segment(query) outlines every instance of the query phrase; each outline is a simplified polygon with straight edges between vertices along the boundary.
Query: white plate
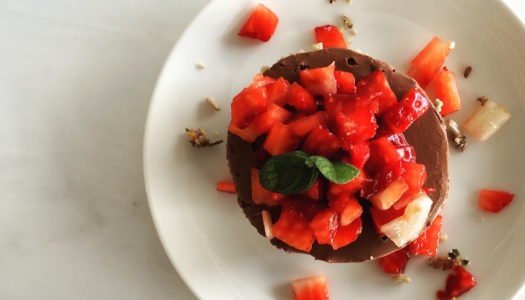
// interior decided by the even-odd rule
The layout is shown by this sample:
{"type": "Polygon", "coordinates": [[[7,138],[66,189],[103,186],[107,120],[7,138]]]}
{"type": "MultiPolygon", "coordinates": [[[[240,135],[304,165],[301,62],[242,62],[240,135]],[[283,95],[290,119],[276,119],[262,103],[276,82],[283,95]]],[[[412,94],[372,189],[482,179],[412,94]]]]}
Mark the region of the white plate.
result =
{"type": "Polygon", "coordinates": [[[515,16],[500,1],[465,0],[461,1],[357,0],[351,5],[342,0],[331,6],[327,0],[306,1],[302,0],[263,1],[281,18],[276,33],[268,43],[239,38],[236,33],[254,2],[234,0],[214,0],[206,7],[186,30],[167,61],[153,96],[146,130],[144,149],[145,178],[152,214],[161,240],[173,264],[196,295],[206,299],[291,299],[289,281],[295,278],[319,274],[327,274],[332,299],[364,298],[378,299],[388,295],[389,299],[433,299],[435,291],[444,286],[446,273],[427,268],[424,258],[411,259],[406,273],[412,277],[412,283],[407,285],[393,284],[374,262],[359,264],[329,264],[317,261],[306,255],[288,254],[271,246],[245,219],[233,196],[215,192],[215,182],[229,178],[224,146],[207,149],[193,149],[184,136],[184,127],[201,127],[213,134],[216,130],[224,139],[229,118],[229,104],[233,96],[245,86],[263,65],[270,65],[284,55],[302,49],[311,50],[314,26],[340,22],[340,14],[347,14],[354,21],[357,32],[352,45],[403,70],[407,67],[410,58],[435,35],[456,41],[456,47],[445,64],[456,73],[464,109],[454,117],[461,122],[474,106],[476,97],[484,95],[505,105],[513,114],[511,121],[487,143],[471,142],[466,153],[451,153],[451,191],[444,213],[444,230],[450,238],[439,247],[442,253],[456,247],[473,262],[468,269],[478,278],[478,284],[464,299],[507,299],[516,294],[525,279],[525,233],[525,218],[523,205],[525,160],[523,156],[525,119],[525,30],[515,16]],[[483,187],[501,188],[518,194],[513,203],[498,215],[481,212],[476,205],[477,190],[483,187]],[[224,109],[214,113],[204,101],[205,96],[214,96],[224,109]],[[461,74],[467,65],[473,66],[473,72],[467,80],[461,74]],[[198,70],[195,65],[201,60],[206,64],[205,70],[198,70]]]}

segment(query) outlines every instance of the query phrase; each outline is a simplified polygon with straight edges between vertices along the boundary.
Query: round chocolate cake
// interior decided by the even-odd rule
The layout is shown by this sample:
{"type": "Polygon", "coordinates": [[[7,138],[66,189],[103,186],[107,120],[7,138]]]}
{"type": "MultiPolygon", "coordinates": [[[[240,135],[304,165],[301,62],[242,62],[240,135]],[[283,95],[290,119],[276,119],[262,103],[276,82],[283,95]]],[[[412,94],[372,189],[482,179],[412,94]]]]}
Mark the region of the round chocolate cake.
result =
{"type": "MultiPolygon", "coordinates": [[[[283,77],[291,83],[299,81],[299,74],[300,70],[325,67],[334,62],[336,70],[351,72],[357,81],[375,71],[379,70],[383,72],[398,101],[409,91],[418,85],[415,80],[402,73],[398,72],[387,64],[368,56],[345,49],[327,49],[313,52],[293,55],[280,60],[263,74],[275,78],[283,77]]],[[[417,162],[426,166],[427,178],[425,186],[435,189],[428,194],[433,203],[425,226],[429,226],[447,197],[449,185],[449,158],[447,137],[442,117],[431,107],[404,132],[406,139],[414,148],[417,158],[417,162]]],[[[227,157],[238,195],[238,202],[250,222],[261,235],[265,235],[261,213],[264,209],[271,213],[272,221],[276,222],[279,217],[281,208],[254,204],[251,198],[251,178],[250,171],[252,167],[260,168],[260,162],[257,156],[257,148],[261,143],[260,138],[252,144],[229,132],[227,144],[227,157]]],[[[378,258],[386,255],[398,249],[396,245],[388,239],[379,235],[375,229],[369,212],[370,202],[360,198],[360,202],[364,209],[362,217],[363,227],[362,232],[355,242],[334,251],[331,246],[314,243],[309,254],[317,259],[329,262],[360,262],[378,258]]],[[[277,247],[289,252],[302,252],[275,238],[270,242],[277,247]]]]}

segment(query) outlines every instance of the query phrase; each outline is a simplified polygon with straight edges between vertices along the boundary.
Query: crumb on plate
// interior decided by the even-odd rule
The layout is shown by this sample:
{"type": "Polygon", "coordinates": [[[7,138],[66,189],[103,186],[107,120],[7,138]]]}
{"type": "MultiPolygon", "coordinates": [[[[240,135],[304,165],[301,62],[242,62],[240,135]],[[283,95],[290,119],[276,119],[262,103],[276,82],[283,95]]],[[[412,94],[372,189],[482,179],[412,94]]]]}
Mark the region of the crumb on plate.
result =
{"type": "Polygon", "coordinates": [[[223,142],[223,140],[219,140],[211,142],[208,137],[204,130],[200,129],[201,128],[195,129],[186,128],[185,132],[188,139],[192,146],[197,147],[209,147],[217,145],[223,142]]]}
{"type": "Polygon", "coordinates": [[[323,43],[321,42],[317,43],[316,43],[312,45],[312,49],[315,51],[324,49],[323,48],[323,43]]]}
{"type": "Polygon", "coordinates": [[[410,283],[412,278],[405,274],[397,274],[392,276],[392,280],[397,283],[410,283]]]}
{"type": "Polygon", "coordinates": [[[220,107],[215,99],[215,98],[209,96],[205,98],[207,103],[216,111],[220,111],[221,108],[220,107]]]}

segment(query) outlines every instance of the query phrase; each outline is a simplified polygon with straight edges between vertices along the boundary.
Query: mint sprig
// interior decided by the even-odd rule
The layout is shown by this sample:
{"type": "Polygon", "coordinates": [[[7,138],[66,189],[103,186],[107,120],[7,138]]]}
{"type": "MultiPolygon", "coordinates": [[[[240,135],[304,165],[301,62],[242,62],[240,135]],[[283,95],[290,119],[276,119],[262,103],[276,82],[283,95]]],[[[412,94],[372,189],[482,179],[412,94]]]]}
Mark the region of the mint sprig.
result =
{"type": "Polygon", "coordinates": [[[296,194],[308,190],[314,183],[320,173],[327,179],[332,182],[339,184],[343,184],[349,182],[359,174],[359,170],[353,166],[343,162],[331,161],[326,158],[319,156],[312,156],[299,150],[288,153],[271,157],[267,161],[260,171],[259,175],[261,184],[265,189],[282,194],[296,194]]]}

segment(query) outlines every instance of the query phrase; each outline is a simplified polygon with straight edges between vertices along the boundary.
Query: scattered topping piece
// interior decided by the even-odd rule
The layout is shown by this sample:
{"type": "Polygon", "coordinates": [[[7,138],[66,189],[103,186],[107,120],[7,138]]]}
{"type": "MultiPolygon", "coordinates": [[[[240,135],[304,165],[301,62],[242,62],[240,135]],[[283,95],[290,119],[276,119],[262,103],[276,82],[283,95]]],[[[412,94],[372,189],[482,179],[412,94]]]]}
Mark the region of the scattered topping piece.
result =
{"type": "Polygon", "coordinates": [[[302,113],[309,114],[313,113],[317,110],[317,106],[313,97],[305,88],[296,82],[291,85],[290,92],[288,99],[288,104],[294,107],[297,111],[302,113]]]}
{"type": "Polygon", "coordinates": [[[464,130],[475,138],[481,141],[485,141],[501,128],[511,117],[510,113],[506,108],[499,104],[485,98],[480,98],[481,105],[469,116],[462,126],[464,130]]]}
{"type": "Polygon", "coordinates": [[[350,18],[344,15],[341,16],[341,17],[345,28],[351,33],[349,34],[355,35],[356,33],[353,27],[354,24],[353,23],[350,18]]]}
{"type": "Polygon", "coordinates": [[[456,43],[442,40],[438,37],[434,37],[416,56],[410,63],[410,68],[407,74],[412,77],[424,88],[428,85],[439,71],[451,49],[453,49],[456,43]]]}
{"type": "Polygon", "coordinates": [[[252,200],[256,205],[264,204],[269,206],[273,206],[277,205],[279,201],[283,198],[282,194],[275,193],[268,190],[264,189],[260,183],[259,170],[252,168],[251,171],[251,186],[252,200]]]}
{"type": "Polygon", "coordinates": [[[207,102],[214,110],[219,111],[220,111],[220,107],[216,101],[213,97],[207,97],[205,98],[207,102]]]}
{"type": "Polygon", "coordinates": [[[263,73],[267,71],[270,67],[266,65],[265,65],[260,68],[260,72],[263,73]]]}
{"type": "Polygon", "coordinates": [[[313,114],[306,116],[302,116],[289,123],[290,128],[292,132],[296,135],[300,137],[304,137],[310,133],[313,129],[321,127],[326,128],[328,125],[328,116],[326,111],[320,111],[313,114]]]}
{"type": "Polygon", "coordinates": [[[436,94],[438,98],[442,101],[442,107],[440,113],[443,117],[444,116],[457,111],[461,109],[461,103],[457,86],[455,75],[453,72],[444,67],[436,76],[434,79],[434,85],[436,90],[436,94]]]}
{"type": "Polygon", "coordinates": [[[458,124],[453,120],[451,119],[446,119],[445,121],[446,129],[448,137],[453,143],[456,149],[460,151],[464,151],[467,145],[467,139],[466,137],[461,131],[458,124]]]}
{"type": "Polygon", "coordinates": [[[290,92],[291,84],[285,79],[281,77],[273,83],[267,86],[268,102],[270,103],[274,103],[280,106],[286,105],[290,92]]]}
{"type": "Polygon", "coordinates": [[[397,99],[393,91],[392,91],[384,73],[378,70],[363,78],[356,83],[358,100],[363,101],[372,101],[372,105],[377,105],[377,111],[374,112],[379,116],[394,106],[398,103],[397,99]]]}
{"type": "Polygon", "coordinates": [[[236,193],[236,191],[234,183],[231,181],[219,181],[216,185],[217,192],[218,191],[228,193],[236,193]]]}
{"type": "Polygon", "coordinates": [[[393,132],[398,133],[404,132],[414,122],[429,109],[430,105],[429,100],[421,91],[416,88],[414,88],[406,94],[403,97],[398,103],[385,112],[384,117],[384,122],[391,128],[393,132]]]}
{"type": "Polygon", "coordinates": [[[272,127],[277,123],[286,121],[292,117],[292,113],[284,108],[274,103],[270,103],[267,107],[266,112],[260,114],[255,118],[250,126],[251,126],[256,134],[259,135],[269,132],[272,127]]]}
{"type": "Polygon", "coordinates": [[[315,237],[319,245],[320,244],[326,244],[331,245],[334,237],[339,226],[337,213],[331,209],[325,209],[317,214],[310,223],[310,226],[314,232],[315,237]]]}
{"type": "Polygon", "coordinates": [[[421,255],[434,256],[436,255],[439,244],[442,225],[442,216],[438,215],[434,220],[430,226],[413,242],[408,247],[411,254],[416,255],[421,255]]]}
{"type": "Polygon", "coordinates": [[[355,79],[354,75],[350,72],[347,72],[336,70],[335,69],[334,74],[337,84],[337,91],[338,93],[347,94],[354,94],[356,91],[355,79]]]}
{"type": "Polygon", "coordinates": [[[312,49],[315,51],[322,50],[323,48],[323,43],[321,42],[317,42],[319,43],[315,43],[312,45],[312,49]]]}
{"type": "Polygon", "coordinates": [[[392,274],[402,274],[405,272],[405,268],[409,258],[409,253],[407,248],[403,248],[390,254],[379,259],[379,263],[382,269],[385,273],[392,274]]]}
{"type": "Polygon", "coordinates": [[[362,218],[358,218],[349,225],[345,226],[340,226],[337,231],[334,237],[332,244],[332,249],[336,250],[343,247],[348,245],[353,242],[358,238],[362,231],[362,218]]]}
{"type": "Polygon", "coordinates": [[[324,48],[347,48],[344,38],[342,34],[338,29],[338,28],[332,25],[326,25],[318,27],[314,28],[316,42],[322,42],[324,48]]]}
{"type": "Polygon", "coordinates": [[[408,190],[408,186],[405,180],[401,176],[391,183],[383,190],[375,194],[370,198],[370,202],[377,208],[380,210],[386,210],[390,208],[395,202],[399,200],[404,193],[408,190]]]}
{"type": "Polygon", "coordinates": [[[266,151],[272,155],[278,155],[290,152],[298,148],[300,142],[299,137],[296,136],[290,131],[289,126],[279,122],[275,123],[269,132],[265,141],[263,147],[266,151]]]}
{"type": "Polygon", "coordinates": [[[397,283],[410,283],[412,278],[405,274],[397,274],[392,276],[392,280],[397,283]]]}
{"type": "Polygon", "coordinates": [[[247,127],[258,114],[265,111],[267,102],[267,91],[265,79],[256,81],[249,87],[244,89],[237,95],[233,98],[231,105],[231,122],[241,129],[247,127]]]}
{"type": "Polygon", "coordinates": [[[451,299],[459,296],[467,292],[471,289],[476,285],[476,281],[472,275],[461,266],[457,266],[452,270],[455,272],[447,277],[445,290],[441,290],[436,293],[436,296],[441,300],[447,299],[451,299]]]}
{"type": "Polygon", "coordinates": [[[291,284],[295,300],[328,300],[329,298],[328,290],[327,285],[327,281],[325,276],[317,276],[315,277],[305,278],[292,281],[291,284]]]}
{"type": "Polygon", "coordinates": [[[337,92],[337,84],[334,72],[335,70],[335,63],[333,63],[328,66],[320,68],[309,69],[301,70],[299,74],[301,85],[310,93],[315,96],[317,95],[334,94],[337,92]]]}
{"type": "Polygon", "coordinates": [[[489,212],[496,213],[500,212],[503,208],[510,204],[513,199],[515,195],[504,191],[499,191],[483,189],[479,192],[478,199],[478,205],[480,209],[484,210],[489,212]]]}
{"type": "Polygon", "coordinates": [[[277,26],[279,20],[277,16],[268,8],[262,4],[258,4],[255,8],[251,13],[249,17],[242,27],[238,34],[240,36],[247,37],[260,40],[266,42],[271,38],[277,26]]]}
{"type": "Polygon", "coordinates": [[[444,234],[441,234],[440,239],[441,242],[447,241],[448,240],[448,236],[445,232],[444,234]]]}
{"type": "Polygon", "coordinates": [[[211,142],[208,137],[204,130],[200,129],[201,128],[195,129],[186,128],[186,135],[192,146],[197,147],[209,147],[217,145],[222,143],[223,141],[224,140],[219,140],[211,142]]]}
{"type": "Polygon", "coordinates": [[[468,78],[472,71],[472,67],[470,66],[469,66],[465,68],[464,72],[463,76],[464,74],[464,78],[468,78]]]}
{"type": "Polygon", "coordinates": [[[248,127],[242,129],[240,128],[236,125],[231,122],[228,128],[228,131],[238,136],[242,139],[248,142],[253,142],[256,140],[257,136],[252,126],[248,126],[248,127]]]}
{"type": "Polygon", "coordinates": [[[262,218],[265,232],[265,236],[270,240],[273,239],[272,230],[272,221],[270,212],[266,210],[263,210],[261,213],[262,218]]]}
{"type": "Polygon", "coordinates": [[[457,266],[465,266],[469,264],[469,259],[462,259],[458,250],[456,249],[452,249],[447,256],[442,256],[430,258],[428,261],[429,266],[435,269],[449,270],[457,266]]]}
{"type": "Polygon", "coordinates": [[[201,70],[205,68],[205,66],[204,62],[200,61],[198,61],[197,65],[196,65],[198,69],[202,69],[201,70]]]}
{"type": "Polygon", "coordinates": [[[443,102],[438,98],[436,98],[433,102],[432,100],[432,104],[434,108],[437,112],[441,113],[443,105],[443,102]]]}
{"type": "Polygon", "coordinates": [[[340,147],[340,143],[339,138],[332,133],[326,128],[317,128],[312,130],[305,140],[302,147],[305,152],[311,155],[317,155],[325,157],[329,157],[338,151],[340,147]]]}

